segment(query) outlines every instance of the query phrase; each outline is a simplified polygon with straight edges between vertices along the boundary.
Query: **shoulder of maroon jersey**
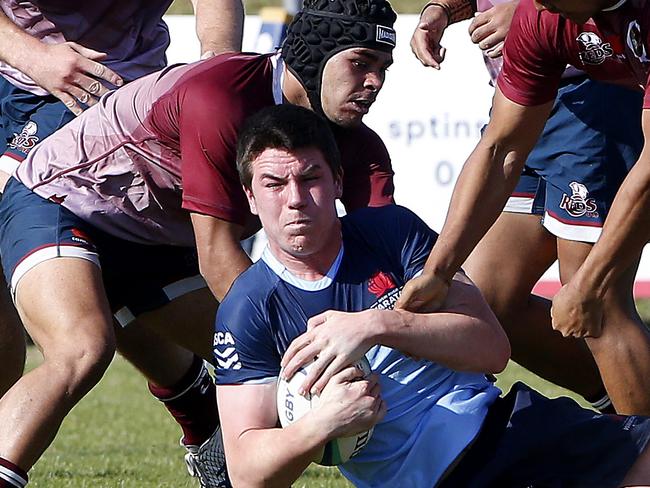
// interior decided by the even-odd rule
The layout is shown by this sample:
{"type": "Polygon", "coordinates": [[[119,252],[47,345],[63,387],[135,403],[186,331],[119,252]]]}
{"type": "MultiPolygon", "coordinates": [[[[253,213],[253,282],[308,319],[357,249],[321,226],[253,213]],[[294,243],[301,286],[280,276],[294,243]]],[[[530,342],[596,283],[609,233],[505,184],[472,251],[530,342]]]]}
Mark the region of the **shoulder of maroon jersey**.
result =
{"type": "Polygon", "coordinates": [[[241,80],[242,76],[251,78],[257,76],[266,81],[272,79],[272,67],[270,59],[271,55],[252,53],[236,53],[228,52],[197,63],[180,77],[174,88],[195,84],[207,83],[213,86],[215,90],[228,86],[235,80],[241,80]]]}
{"type": "Polygon", "coordinates": [[[537,27],[537,30],[540,30],[552,28],[557,28],[557,26],[566,22],[566,20],[561,15],[544,10],[538,11],[533,0],[525,0],[519,3],[518,11],[520,11],[524,18],[528,20],[537,27]]]}
{"type": "Polygon", "coordinates": [[[171,90],[183,106],[190,106],[191,110],[203,113],[212,113],[216,110],[235,123],[240,122],[253,111],[274,103],[273,96],[273,72],[270,57],[266,55],[239,53],[227,53],[198,64],[181,78],[171,90]]]}

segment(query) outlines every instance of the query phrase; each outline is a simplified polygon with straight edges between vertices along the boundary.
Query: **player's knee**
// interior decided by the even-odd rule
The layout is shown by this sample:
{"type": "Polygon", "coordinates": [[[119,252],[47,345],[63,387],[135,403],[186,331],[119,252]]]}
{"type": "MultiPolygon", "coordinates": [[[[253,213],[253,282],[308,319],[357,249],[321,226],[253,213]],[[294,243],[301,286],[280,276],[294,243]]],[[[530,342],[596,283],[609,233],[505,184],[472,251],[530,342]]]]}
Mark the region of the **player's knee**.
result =
{"type": "Polygon", "coordinates": [[[109,339],[92,341],[85,339],[71,341],[70,347],[63,351],[58,352],[53,359],[55,366],[52,379],[57,378],[63,385],[70,396],[74,398],[78,398],[84,395],[99,381],[108,367],[115,353],[115,340],[109,339]]]}

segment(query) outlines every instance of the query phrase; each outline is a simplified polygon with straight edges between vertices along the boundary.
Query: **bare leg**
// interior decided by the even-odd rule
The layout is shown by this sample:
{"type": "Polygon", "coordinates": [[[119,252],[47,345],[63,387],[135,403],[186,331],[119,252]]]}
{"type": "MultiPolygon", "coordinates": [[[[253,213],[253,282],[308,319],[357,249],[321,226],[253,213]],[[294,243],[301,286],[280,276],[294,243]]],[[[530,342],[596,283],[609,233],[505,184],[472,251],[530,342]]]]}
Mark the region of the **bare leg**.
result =
{"type": "Polygon", "coordinates": [[[59,258],[41,263],[27,273],[19,283],[16,296],[18,310],[25,326],[44,356],[43,363],[19,380],[0,400],[0,456],[28,471],[51,443],[68,411],[99,381],[114,355],[114,338],[111,315],[106,300],[99,269],[89,261],[72,258],[59,258]]]}
{"type": "Polygon", "coordinates": [[[464,266],[470,277],[481,290],[505,329],[511,343],[513,360],[547,380],[576,392],[590,399],[602,392],[602,384],[592,356],[583,341],[565,339],[551,328],[550,301],[531,294],[531,290],[544,272],[556,260],[556,238],[542,227],[539,216],[503,212],[470,256],[464,266]]]}
{"type": "MultiPolygon", "coordinates": [[[[183,431],[183,445],[200,447],[215,433],[218,423],[215,386],[206,371],[200,358],[210,358],[216,308],[217,303],[208,289],[204,288],[182,296],[161,308],[139,316],[137,321],[124,328],[117,327],[118,346],[120,353],[139,369],[149,381],[149,388],[152,394],[163,403],[183,431]]],[[[196,476],[195,470],[191,470],[191,475],[196,476]]]]}
{"type": "Polygon", "coordinates": [[[189,368],[195,355],[207,360],[211,360],[214,325],[217,303],[207,287],[187,294],[156,310],[140,315],[136,321],[125,328],[117,330],[118,350],[126,358],[151,381],[161,386],[167,386],[175,383],[189,368]]]}
{"type": "Polygon", "coordinates": [[[21,376],[24,369],[26,351],[24,329],[13,304],[2,273],[0,271],[0,390],[0,398],[21,376]]]}
{"type": "MultiPolygon", "coordinates": [[[[594,356],[610,398],[617,412],[624,414],[650,415],[650,334],[637,313],[633,298],[633,286],[636,269],[636,264],[622,276],[618,283],[610,288],[605,298],[602,335],[597,338],[586,339],[587,344],[594,356]]],[[[568,282],[593,247],[589,244],[559,239],[558,243],[561,277],[563,283],[568,282]]]]}

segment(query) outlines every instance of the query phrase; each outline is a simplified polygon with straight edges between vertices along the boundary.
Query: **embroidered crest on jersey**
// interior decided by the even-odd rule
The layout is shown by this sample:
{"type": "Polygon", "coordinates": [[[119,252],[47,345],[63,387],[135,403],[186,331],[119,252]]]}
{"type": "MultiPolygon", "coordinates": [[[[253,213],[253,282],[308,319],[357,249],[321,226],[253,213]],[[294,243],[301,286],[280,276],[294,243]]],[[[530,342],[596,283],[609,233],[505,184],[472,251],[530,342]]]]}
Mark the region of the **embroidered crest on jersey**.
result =
{"type": "Polygon", "coordinates": [[[220,331],[214,333],[213,349],[215,358],[217,361],[217,366],[222,369],[240,370],[242,366],[235,348],[235,342],[230,332],[218,332],[220,331]]]}
{"type": "Polygon", "coordinates": [[[633,21],[628,25],[627,34],[627,44],[632,53],[643,63],[650,62],[650,59],[648,59],[646,49],[644,44],[640,26],[637,21],[633,21]]]}
{"type": "Polygon", "coordinates": [[[392,277],[389,274],[379,271],[368,280],[368,290],[375,295],[379,299],[370,307],[374,309],[393,309],[399,297],[401,289],[397,287],[392,277]]]}
{"type": "Polygon", "coordinates": [[[14,137],[8,145],[9,148],[18,150],[26,154],[38,143],[39,139],[36,135],[38,128],[37,124],[30,120],[21,130],[20,134],[14,133],[14,137]]]}
{"type": "Polygon", "coordinates": [[[584,64],[595,65],[600,65],[608,58],[613,56],[614,50],[609,42],[605,43],[595,32],[583,32],[575,39],[582,44],[584,50],[580,51],[579,54],[580,59],[584,64]]]}
{"type": "Polygon", "coordinates": [[[561,201],[559,206],[567,212],[571,217],[580,217],[585,216],[593,218],[597,218],[598,216],[597,206],[594,199],[589,197],[589,192],[586,186],[580,183],[574,181],[569,184],[573,194],[570,196],[563,194],[561,201]]]}

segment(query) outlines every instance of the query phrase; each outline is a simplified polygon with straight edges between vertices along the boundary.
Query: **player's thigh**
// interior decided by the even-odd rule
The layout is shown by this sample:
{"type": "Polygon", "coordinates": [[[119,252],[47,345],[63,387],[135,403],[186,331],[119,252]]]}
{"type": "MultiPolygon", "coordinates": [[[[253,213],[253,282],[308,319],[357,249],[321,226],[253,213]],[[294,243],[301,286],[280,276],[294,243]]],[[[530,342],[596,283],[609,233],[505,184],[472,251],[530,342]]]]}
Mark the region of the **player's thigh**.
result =
{"type": "Polygon", "coordinates": [[[156,309],[142,313],[124,327],[118,324],[116,327],[118,340],[118,350],[147,375],[160,377],[159,382],[174,375],[180,365],[191,363],[194,354],[211,361],[214,326],[214,319],[216,314],[217,302],[207,287],[204,288],[185,294],[156,309]],[[165,357],[170,370],[164,371],[157,365],[159,357],[165,357]],[[188,357],[187,351],[191,351],[188,357]]]}
{"type": "Polygon", "coordinates": [[[566,239],[558,239],[557,243],[558,259],[559,263],[560,279],[563,284],[568,283],[584,261],[593,247],[593,243],[577,241],[566,239]]]}
{"type": "Polygon", "coordinates": [[[5,283],[0,283],[0,358],[2,358],[2,368],[0,368],[0,397],[21,377],[24,368],[26,351],[25,336],[23,326],[19,319],[8,290],[5,283]]]}
{"type": "Polygon", "coordinates": [[[110,303],[114,311],[117,322],[123,329],[119,332],[121,349],[126,352],[144,339],[135,328],[144,327],[155,332],[157,336],[181,346],[206,359],[210,358],[215,315],[217,303],[199,272],[196,250],[171,246],[145,246],[133,243],[108,241],[106,251],[102,253],[104,276],[110,303]]]}
{"type": "Polygon", "coordinates": [[[503,212],[466,261],[464,269],[481,290],[490,304],[496,308],[506,307],[514,301],[527,297],[536,283],[544,272],[556,259],[555,239],[542,226],[538,215],[519,213],[503,212]]]}
{"type": "Polygon", "coordinates": [[[80,354],[86,352],[95,355],[112,354],[114,340],[111,317],[102,282],[100,270],[96,264],[88,260],[76,257],[60,257],[43,261],[27,271],[17,284],[15,292],[16,305],[27,330],[34,340],[43,350],[45,356],[57,354],[61,351],[71,349],[80,354]]]}
{"type": "Polygon", "coordinates": [[[88,346],[99,340],[99,349],[110,350],[113,340],[112,323],[98,265],[99,259],[85,231],[85,223],[62,206],[44,199],[32,192],[16,180],[11,178],[0,203],[0,250],[4,272],[11,287],[15,302],[23,322],[35,341],[43,348],[47,346],[82,350],[82,346],[88,346]]]}
{"type": "MultiPolygon", "coordinates": [[[[621,315],[638,319],[633,293],[634,281],[639,261],[638,257],[606,292],[604,299],[605,306],[603,310],[606,322],[616,321],[621,315]]],[[[587,257],[594,245],[589,243],[558,239],[558,252],[560,268],[560,278],[563,283],[568,283],[587,257]]]]}
{"type": "Polygon", "coordinates": [[[207,286],[178,297],[159,309],[148,312],[138,317],[138,321],[157,331],[164,337],[168,338],[183,347],[192,351],[204,359],[211,360],[215,318],[218,303],[207,286]]]}

